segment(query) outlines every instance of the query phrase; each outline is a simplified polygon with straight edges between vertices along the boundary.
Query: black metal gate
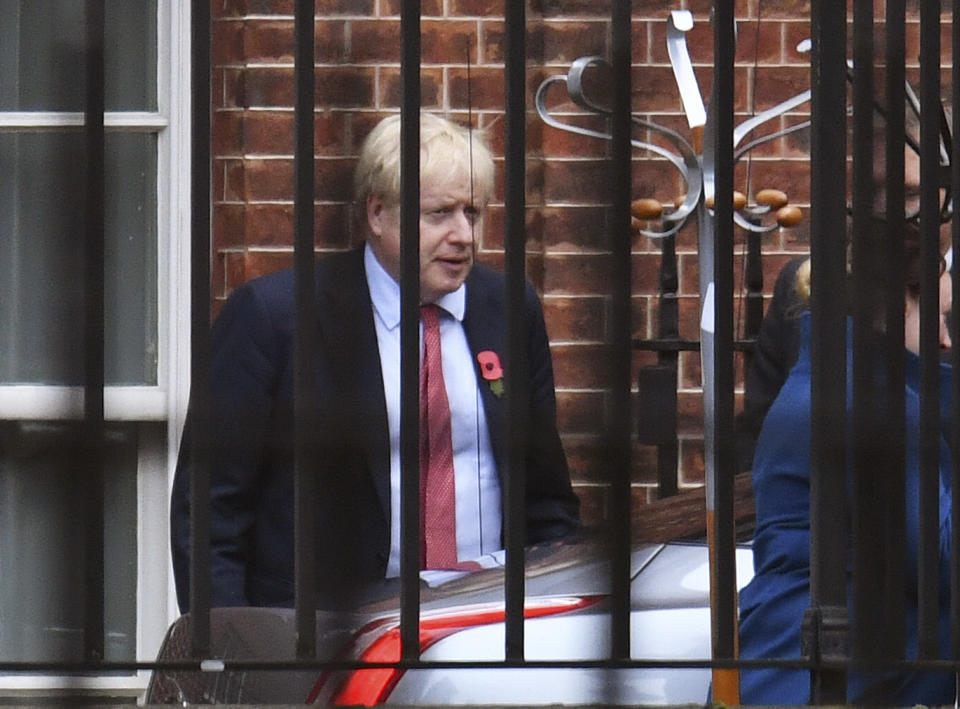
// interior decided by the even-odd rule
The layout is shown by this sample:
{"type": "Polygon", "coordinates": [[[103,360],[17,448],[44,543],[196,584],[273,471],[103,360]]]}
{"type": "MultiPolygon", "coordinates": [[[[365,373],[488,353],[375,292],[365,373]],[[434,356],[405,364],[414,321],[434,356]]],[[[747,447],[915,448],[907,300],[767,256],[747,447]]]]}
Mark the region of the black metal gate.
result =
{"type": "MultiPolygon", "coordinates": [[[[814,422],[812,460],[812,596],[804,666],[812,670],[815,702],[832,704],[846,700],[846,669],[854,665],[897,667],[904,663],[903,598],[875,590],[900,586],[904,554],[901,456],[876,448],[869,431],[902,429],[902,313],[903,188],[902,111],[891,109],[906,104],[905,0],[888,0],[882,50],[875,44],[873,0],[853,2],[852,69],[848,64],[846,5],[834,0],[813,0],[811,234],[814,422]],[[852,106],[853,371],[883,366],[888,373],[890,399],[878,400],[868,381],[853,381],[853,421],[846,422],[846,315],[833,296],[846,288],[848,252],[836,231],[848,219],[847,137],[848,106],[852,106]],[[875,96],[882,87],[886,120],[887,230],[872,227],[875,96]],[[878,351],[869,333],[880,307],[886,348],[878,351]],[[843,471],[851,459],[856,497],[848,510],[843,471]],[[885,270],[889,289],[879,290],[858,274],[885,270]],[[847,617],[847,568],[851,568],[857,615],[847,617]],[[852,531],[852,559],[840,543],[852,531]],[[875,67],[886,66],[879,86],[875,67]]],[[[710,220],[712,244],[713,331],[703,343],[679,341],[674,299],[676,267],[671,240],[663,240],[661,333],[657,341],[631,341],[631,2],[612,0],[610,11],[610,128],[612,309],[610,471],[611,646],[606,668],[658,664],[630,656],[630,469],[634,433],[631,355],[636,347],[659,352],[659,366],[641,371],[638,395],[675,407],[676,353],[699,348],[713,366],[704,388],[708,404],[706,436],[715,584],[713,667],[736,668],[737,605],[734,553],[734,351],[750,347],[734,336],[734,1],[713,3],[715,75],[702,157],[715,199],[710,220]]],[[[953,19],[960,9],[920,0],[920,228],[922,236],[921,327],[923,487],[921,497],[919,664],[955,670],[960,637],[960,565],[952,564],[952,658],[938,658],[937,436],[939,432],[937,318],[941,192],[960,180],[956,147],[948,137],[960,128],[960,31],[953,19]],[[941,111],[941,40],[946,23],[952,27],[951,111],[941,111]]],[[[192,367],[194,442],[191,631],[189,658],[161,663],[106,663],[104,657],[102,538],[92,537],[88,554],[86,660],[82,667],[2,664],[0,670],[210,669],[209,446],[211,426],[208,397],[210,272],[210,2],[193,0],[192,367]]],[[[102,293],[88,298],[85,399],[91,519],[102,519],[103,414],[103,54],[104,0],[87,0],[90,76],[85,125],[89,163],[86,225],[88,282],[102,293]]],[[[418,180],[402,180],[402,451],[404,496],[401,614],[402,668],[430,667],[420,659],[418,552],[418,294],[417,228],[418,180]]],[[[509,286],[507,382],[509,430],[521,442],[525,433],[516,380],[525,335],[521,319],[525,268],[524,207],[526,90],[525,3],[506,2],[506,268],[509,286]]],[[[298,393],[311,390],[313,301],[313,51],[314,1],[296,0],[296,245],[298,393]]],[[[316,428],[309,401],[296,399],[297,503],[296,669],[344,667],[317,657],[313,525],[310,431],[316,428]]],[[[477,666],[524,666],[524,461],[516,455],[508,462],[504,495],[506,556],[505,662],[472,663],[477,666]]],[[[418,173],[420,101],[420,4],[406,0],[402,1],[403,175],[418,173]]],[[[640,442],[659,445],[663,494],[676,491],[676,430],[645,411],[640,442]]],[[[750,336],[757,328],[760,284],[754,269],[750,336]]],[[[960,512],[954,510],[951,549],[960,547],[960,512]]],[[[952,244],[960,249],[960,218],[953,216],[952,244]]],[[[251,665],[225,661],[217,669],[250,669],[251,665]]],[[[954,409],[960,404],[960,385],[954,383],[954,409]]],[[[757,268],[759,238],[750,247],[757,268]]],[[[953,487],[960,485],[960,467],[954,467],[953,487]]],[[[953,425],[953,447],[960,443],[953,425]]]]}

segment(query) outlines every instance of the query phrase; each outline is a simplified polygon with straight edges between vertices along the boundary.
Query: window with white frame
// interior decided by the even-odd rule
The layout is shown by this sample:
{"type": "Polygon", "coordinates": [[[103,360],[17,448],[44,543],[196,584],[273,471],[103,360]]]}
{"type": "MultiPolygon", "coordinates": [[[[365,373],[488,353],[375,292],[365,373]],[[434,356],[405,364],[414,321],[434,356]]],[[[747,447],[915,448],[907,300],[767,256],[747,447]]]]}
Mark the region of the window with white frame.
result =
{"type": "MultiPolygon", "coordinates": [[[[0,579],[0,661],[78,661],[83,658],[84,561],[83,476],[75,469],[83,412],[84,284],[83,280],[85,35],[83,0],[0,0],[0,301],[0,579]]],[[[186,270],[188,151],[189,4],[170,0],[107,0],[105,30],[106,164],[105,407],[107,421],[105,597],[106,653],[109,660],[151,660],[169,619],[166,502],[170,465],[187,387],[182,375],[189,310],[177,284],[189,282],[186,270]]],[[[57,684],[58,679],[1,675],[0,689],[57,684]]],[[[98,687],[140,686],[143,678],[104,677],[98,687]]]]}

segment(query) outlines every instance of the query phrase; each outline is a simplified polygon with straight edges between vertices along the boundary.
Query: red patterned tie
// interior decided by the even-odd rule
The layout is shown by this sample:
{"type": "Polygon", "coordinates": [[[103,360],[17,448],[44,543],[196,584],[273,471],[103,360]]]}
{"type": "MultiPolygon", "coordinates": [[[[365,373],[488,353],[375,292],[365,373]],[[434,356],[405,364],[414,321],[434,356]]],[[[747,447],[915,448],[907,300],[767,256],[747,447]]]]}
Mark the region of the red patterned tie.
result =
{"type": "Polygon", "coordinates": [[[424,531],[422,565],[424,569],[454,568],[457,564],[455,501],[455,489],[450,409],[443,377],[439,323],[439,308],[435,305],[426,305],[421,308],[423,323],[424,355],[420,384],[420,448],[423,527],[424,531]]]}

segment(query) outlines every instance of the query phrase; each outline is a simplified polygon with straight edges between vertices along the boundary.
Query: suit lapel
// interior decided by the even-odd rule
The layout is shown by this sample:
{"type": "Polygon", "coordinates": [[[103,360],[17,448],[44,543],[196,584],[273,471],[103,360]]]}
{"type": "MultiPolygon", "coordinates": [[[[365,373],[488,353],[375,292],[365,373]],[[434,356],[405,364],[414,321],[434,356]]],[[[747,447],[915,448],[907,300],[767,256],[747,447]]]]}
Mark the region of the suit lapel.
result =
{"type": "Polygon", "coordinates": [[[355,438],[363,451],[365,460],[388,524],[390,517],[389,435],[381,366],[372,308],[363,265],[363,249],[358,249],[341,258],[334,258],[318,280],[318,322],[329,364],[329,376],[337,395],[332,415],[342,417],[342,429],[355,438]]]}
{"type": "Polygon", "coordinates": [[[497,354],[502,363],[505,359],[505,314],[502,302],[502,294],[485,279],[473,278],[479,266],[475,266],[467,283],[466,309],[463,324],[473,359],[474,370],[484,406],[491,444],[498,471],[503,470],[505,462],[504,420],[505,414],[505,399],[494,394],[488,382],[482,377],[477,356],[480,352],[491,351],[497,354]]]}

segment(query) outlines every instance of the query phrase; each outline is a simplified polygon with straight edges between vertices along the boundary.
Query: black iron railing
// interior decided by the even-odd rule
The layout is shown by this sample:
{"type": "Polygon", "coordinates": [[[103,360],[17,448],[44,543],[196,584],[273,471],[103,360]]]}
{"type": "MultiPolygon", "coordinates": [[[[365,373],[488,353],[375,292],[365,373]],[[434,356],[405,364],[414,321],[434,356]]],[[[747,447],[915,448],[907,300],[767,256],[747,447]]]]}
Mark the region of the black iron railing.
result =
{"type": "MultiPolygon", "coordinates": [[[[874,46],[873,2],[854,2],[852,109],[852,255],[864,274],[886,271],[888,290],[871,290],[874,279],[857,275],[853,287],[853,371],[867,374],[853,382],[853,421],[847,422],[846,315],[836,296],[846,290],[848,253],[841,233],[847,220],[847,137],[848,75],[845,4],[832,0],[813,0],[811,223],[813,371],[811,608],[808,615],[807,659],[767,664],[810,667],[817,703],[844,702],[848,661],[889,665],[904,660],[903,594],[876,591],[901,588],[904,569],[902,436],[890,435],[883,450],[873,444],[871,431],[895,432],[903,427],[902,271],[904,202],[902,111],[886,110],[887,230],[875,230],[872,220],[876,64],[885,64],[885,107],[905,104],[904,0],[888,0],[883,51],[874,46]],[[868,377],[882,361],[889,376],[883,398],[868,377]],[[872,333],[880,303],[888,337],[879,351],[872,333]],[[855,498],[847,511],[844,469],[853,460],[855,498]],[[847,569],[852,566],[856,616],[847,616],[847,569]],[[852,560],[837,540],[846,538],[848,512],[853,536],[852,560]]],[[[611,369],[610,425],[605,443],[610,495],[611,643],[609,659],[601,662],[524,662],[524,436],[524,310],[527,81],[524,2],[505,5],[507,355],[508,426],[511,438],[504,488],[506,563],[505,662],[453,663],[457,667],[694,667],[737,668],[733,495],[734,352],[750,345],[734,338],[733,220],[734,2],[719,0],[714,4],[715,68],[707,139],[715,184],[713,250],[714,324],[709,356],[713,362],[706,466],[714,472],[711,494],[716,593],[713,662],[655,661],[630,657],[630,528],[632,423],[631,358],[635,347],[659,352],[659,365],[640,374],[639,395],[672,408],[660,422],[647,414],[640,441],[660,446],[660,486],[667,494],[676,491],[676,353],[701,346],[677,337],[676,262],[672,237],[663,240],[659,339],[631,341],[631,2],[611,2],[611,147],[610,151],[611,369]]],[[[209,521],[210,469],[209,370],[211,201],[210,2],[193,0],[192,247],[192,549],[189,659],[160,663],[107,663],[104,658],[102,536],[89,536],[85,661],[82,665],[0,663],[0,670],[196,669],[211,654],[209,521]]],[[[314,512],[316,453],[311,434],[317,427],[313,392],[314,252],[314,2],[298,0],[296,7],[295,265],[297,310],[296,377],[296,568],[297,662],[223,662],[220,669],[351,668],[376,665],[317,659],[314,512]]],[[[921,297],[921,420],[920,661],[937,658],[938,558],[937,436],[939,432],[937,310],[941,189],[960,180],[956,145],[948,144],[950,183],[943,182],[940,44],[941,4],[921,2],[920,131],[922,266],[921,297]]],[[[420,62],[420,2],[405,0],[402,4],[401,365],[402,555],[401,627],[403,668],[452,666],[420,659],[418,376],[419,267],[418,224],[419,163],[420,62]]],[[[90,486],[88,519],[103,527],[103,48],[104,0],[87,0],[89,53],[86,129],[88,137],[86,407],[90,486]]],[[[748,272],[751,333],[759,320],[759,236],[751,235],[748,272]]],[[[953,23],[953,135],[959,127],[958,24],[953,23]]],[[[954,660],[960,646],[960,574],[952,564],[954,660]]],[[[960,513],[954,510],[952,545],[960,549],[960,513]]],[[[960,227],[954,214],[952,243],[960,248],[960,227]]],[[[942,659],[928,667],[957,668],[942,659]]],[[[955,382],[954,407],[960,402],[960,383],[955,382]]],[[[953,487],[960,485],[960,468],[954,470],[953,487]]],[[[960,341],[956,317],[952,339],[960,341]]]]}

